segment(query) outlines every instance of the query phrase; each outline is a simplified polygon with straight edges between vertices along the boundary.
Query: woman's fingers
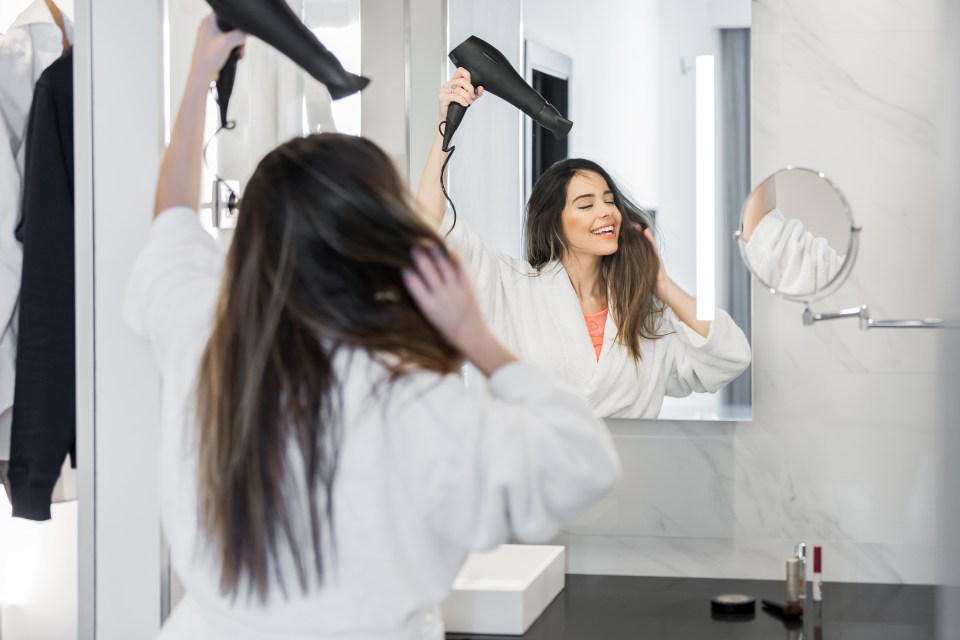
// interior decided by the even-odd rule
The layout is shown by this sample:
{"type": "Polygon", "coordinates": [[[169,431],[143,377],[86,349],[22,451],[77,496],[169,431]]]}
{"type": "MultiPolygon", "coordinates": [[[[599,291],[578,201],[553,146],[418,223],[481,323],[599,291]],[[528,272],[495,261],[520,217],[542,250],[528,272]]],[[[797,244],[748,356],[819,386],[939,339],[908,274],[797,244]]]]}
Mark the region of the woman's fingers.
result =
{"type": "Polygon", "coordinates": [[[222,40],[222,45],[229,51],[244,44],[246,39],[246,34],[238,29],[235,29],[228,32],[225,32],[220,36],[222,40]]]}
{"type": "Polygon", "coordinates": [[[191,73],[205,83],[214,81],[233,48],[244,46],[246,34],[238,30],[234,30],[227,32],[221,32],[216,22],[215,16],[212,12],[202,20],[198,28],[196,42],[194,48],[191,73]]]}
{"type": "Polygon", "coordinates": [[[643,234],[646,239],[650,244],[654,251],[659,256],[659,251],[656,242],[653,236],[652,231],[649,227],[643,230],[643,234]]]}
{"type": "Polygon", "coordinates": [[[402,270],[402,275],[405,286],[419,306],[422,308],[430,301],[430,293],[426,285],[414,269],[407,268],[402,270]]]}
{"type": "Polygon", "coordinates": [[[408,268],[401,271],[405,286],[418,307],[433,325],[439,329],[443,330],[442,316],[445,311],[443,303],[436,290],[431,290],[424,280],[422,276],[416,269],[408,268]]]}
{"type": "Polygon", "coordinates": [[[474,87],[471,83],[470,72],[461,67],[457,69],[453,76],[442,85],[439,93],[440,111],[441,119],[445,118],[447,107],[454,102],[468,108],[485,93],[482,87],[474,87]]]}
{"type": "Polygon", "coordinates": [[[472,283],[467,279],[465,270],[463,266],[462,262],[457,254],[452,252],[448,254],[448,259],[451,281],[456,283],[461,286],[472,286],[472,283]]]}
{"type": "Polygon", "coordinates": [[[450,82],[443,87],[447,90],[446,91],[453,94],[462,96],[472,103],[477,97],[473,92],[473,87],[467,82],[461,81],[459,82],[450,82]]]}
{"type": "Polygon", "coordinates": [[[457,275],[454,263],[452,261],[453,256],[444,252],[438,245],[431,246],[431,255],[438,272],[444,284],[454,284],[458,283],[457,275]]]}
{"type": "Polygon", "coordinates": [[[414,247],[411,252],[414,264],[420,277],[423,281],[429,290],[434,291],[440,287],[445,281],[438,262],[434,256],[436,249],[432,246],[426,247],[414,247]]]}

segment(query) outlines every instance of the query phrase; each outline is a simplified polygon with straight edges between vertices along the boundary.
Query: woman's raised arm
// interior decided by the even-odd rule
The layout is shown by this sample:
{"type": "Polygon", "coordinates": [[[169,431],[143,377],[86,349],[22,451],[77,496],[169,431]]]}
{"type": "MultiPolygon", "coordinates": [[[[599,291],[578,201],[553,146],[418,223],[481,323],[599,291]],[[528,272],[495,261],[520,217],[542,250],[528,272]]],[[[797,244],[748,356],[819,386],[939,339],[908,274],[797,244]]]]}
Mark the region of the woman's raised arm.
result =
{"type": "MultiPolygon", "coordinates": [[[[442,222],[445,210],[444,196],[441,187],[441,171],[448,154],[442,150],[443,140],[438,126],[433,138],[432,147],[422,173],[417,193],[417,210],[426,222],[434,229],[439,229],[442,222]]],[[[445,122],[448,105],[454,101],[467,107],[484,94],[482,87],[475,89],[470,81],[470,74],[465,68],[458,68],[454,75],[441,88],[439,94],[439,122],[445,122]]]]}
{"type": "Polygon", "coordinates": [[[200,170],[207,92],[233,49],[244,44],[246,35],[240,31],[221,32],[216,24],[215,17],[211,12],[201,23],[198,29],[190,72],[178,113],[172,130],[170,143],[161,160],[156,194],[154,216],[171,207],[186,206],[195,209],[199,206],[200,190],[200,170]]]}

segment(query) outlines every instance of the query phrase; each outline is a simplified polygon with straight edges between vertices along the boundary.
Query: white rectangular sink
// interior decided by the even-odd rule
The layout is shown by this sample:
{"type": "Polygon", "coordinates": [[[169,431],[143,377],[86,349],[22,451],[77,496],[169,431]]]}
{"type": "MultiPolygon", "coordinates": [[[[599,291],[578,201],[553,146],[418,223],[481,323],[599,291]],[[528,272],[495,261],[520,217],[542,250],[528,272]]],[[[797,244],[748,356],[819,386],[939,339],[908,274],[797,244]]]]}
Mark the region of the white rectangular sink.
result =
{"type": "Polygon", "coordinates": [[[458,633],[521,635],[528,629],[565,586],[565,559],[563,546],[541,545],[503,545],[490,552],[470,555],[454,581],[453,590],[443,606],[443,617],[446,631],[458,633]]]}

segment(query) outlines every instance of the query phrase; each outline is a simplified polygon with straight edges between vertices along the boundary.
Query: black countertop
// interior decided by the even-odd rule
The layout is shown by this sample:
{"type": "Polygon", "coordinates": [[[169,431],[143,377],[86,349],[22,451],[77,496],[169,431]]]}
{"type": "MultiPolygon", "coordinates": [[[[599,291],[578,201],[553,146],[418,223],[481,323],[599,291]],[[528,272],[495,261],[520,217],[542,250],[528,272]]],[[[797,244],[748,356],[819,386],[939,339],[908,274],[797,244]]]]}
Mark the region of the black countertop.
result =
{"type": "Polygon", "coordinates": [[[634,640],[647,638],[659,640],[763,640],[784,638],[791,640],[933,640],[935,633],[934,608],[935,586],[829,583],[824,586],[824,601],[818,604],[807,599],[802,623],[792,627],[762,609],[761,598],[783,603],[785,592],[784,581],[777,581],[578,575],[567,575],[565,588],[523,636],[484,636],[472,634],[447,634],[447,640],[493,640],[514,637],[532,640],[634,640]],[[715,618],[710,607],[711,597],[723,593],[742,593],[756,598],[756,613],[745,619],[715,618]]]}

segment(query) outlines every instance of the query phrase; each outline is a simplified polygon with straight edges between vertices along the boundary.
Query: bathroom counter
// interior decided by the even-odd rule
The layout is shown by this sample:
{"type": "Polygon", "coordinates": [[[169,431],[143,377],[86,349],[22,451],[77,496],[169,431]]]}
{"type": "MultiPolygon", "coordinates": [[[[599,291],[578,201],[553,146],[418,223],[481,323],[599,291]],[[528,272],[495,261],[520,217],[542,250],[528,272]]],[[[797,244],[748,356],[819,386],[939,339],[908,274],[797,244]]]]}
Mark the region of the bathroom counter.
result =
{"type": "Polygon", "coordinates": [[[761,599],[783,602],[785,593],[783,581],[576,575],[566,575],[566,587],[523,636],[486,636],[471,634],[447,634],[447,640],[502,640],[508,637],[519,637],[528,640],[635,640],[649,638],[660,640],[767,640],[779,638],[813,640],[868,638],[872,640],[932,640],[935,636],[935,587],[923,585],[828,583],[824,585],[824,601],[818,604],[808,601],[801,628],[789,629],[782,620],[762,610],[761,599]],[[746,620],[712,618],[710,597],[722,593],[742,593],[756,598],[756,613],[746,620]]]}

